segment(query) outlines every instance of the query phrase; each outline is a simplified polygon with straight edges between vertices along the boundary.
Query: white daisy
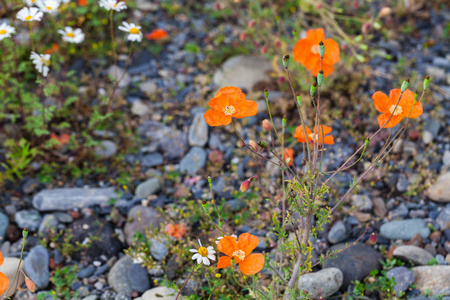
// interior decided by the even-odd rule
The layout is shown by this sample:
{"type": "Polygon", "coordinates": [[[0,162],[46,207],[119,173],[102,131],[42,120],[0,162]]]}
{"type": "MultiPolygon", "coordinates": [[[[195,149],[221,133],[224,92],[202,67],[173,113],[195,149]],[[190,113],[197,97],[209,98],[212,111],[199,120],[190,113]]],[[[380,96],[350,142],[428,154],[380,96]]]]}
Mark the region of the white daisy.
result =
{"type": "Polygon", "coordinates": [[[50,64],[51,64],[50,59],[51,55],[49,54],[37,54],[36,52],[32,51],[30,57],[30,58],[38,71],[38,72],[42,73],[43,76],[46,77],[48,73],[50,64]]]}
{"type": "Polygon", "coordinates": [[[17,14],[17,19],[24,21],[30,21],[28,22],[35,21],[40,21],[43,15],[43,13],[38,10],[40,9],[33,7],[29,7],[31,8],[25,7],[24,6],[17,14]]]}
{"type": "Polygon", "coordinates": [[[100,0],[99,2],[99,6],[104,8],[108,11],[112,10],[111,9],[115,11],[120,11],[128,8],[124,2],[117,2],[117,0],[100,0]]]}
{"type": "Polygon", "coordinates": [[[119,30],[129,33],[127,39],[130,41],[136,41],[141,42],[143,35],[140,29],[141,29],[141,26],[138,26],[133,23],[122,22],[123,26],[118,26],[119,30]]]}
{"type": "Polygon", "coordinates": [[[65,30],[58,30],[58,34],[59,32],[62,36],[63,40],[68,42],[77,44],[82,42],[84,40],[85,36],[81,29],[78,28],[74,30],[74,29],[68,26],[67,26],[63,29],[65,30]]]}
{"type": "Polygon", "coordinates": [[[201,264],[202,263],[205,265],[210,265],[210,260],[216,261],[215,260],[216,258],[214,254],[215,252],[212,246],[206,247],[208,248],[203,247],[199,239],[198,241],[200,247],[197,251],[197,249],[190,249],[189,251],[193,253],[195,253],[192,257],[193,260],[197,260],[197,264],[201,264]]]}
{"type": "Polygon", "coordinates": [[[38,5],[36,4],[40,1],[38,0],[24,0],[24,1],[27,6],[31,6],[38,5]]]}
{"type": "Polygon", "coordinates": [[[57,10],[60,4],[60,2],[56,0],[42,0],[38,2],[37,5],[42,12],[53,13],[57,12],[57,10]]]}
{"type": "MultiPolygon", "coordinates": [[[[222,238],[223,240],[223,237],[218,237],[215,242],[217,245],[219,243],[222,238]]],[[[237,235],[232,234],[231,237],[235,237],[233,238],[237,239],[237,235]]]]}
{"type": "Polygon", "coordinates": [[[0,40],[4,40],[2,39],[11,37],[11,34],[15,33],[15,28],[11,26],[6,24],[7,23],[2,23],[4,24],[0,24],[0,40]]]}

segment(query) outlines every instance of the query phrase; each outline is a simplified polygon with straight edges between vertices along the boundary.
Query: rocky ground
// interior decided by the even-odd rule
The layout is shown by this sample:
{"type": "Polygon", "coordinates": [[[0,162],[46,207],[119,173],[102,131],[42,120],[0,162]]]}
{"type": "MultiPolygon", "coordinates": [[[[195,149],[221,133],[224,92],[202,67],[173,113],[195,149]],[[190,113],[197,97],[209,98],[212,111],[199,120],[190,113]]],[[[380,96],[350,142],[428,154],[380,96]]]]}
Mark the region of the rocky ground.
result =
{"type": "MultiPolygon", "coordinates": [[[[87,182],[79,179],[72,185],[61,183],[45,186],[33,177],[24,178],[14,189],[0,193],[0,249],[6,259],[0,270],[11,278],[17,265],[22,242],[21,228],[28,227],[30,234],[25,247],[24,270],[37,286],[39,296],[56,285],[49,282],[51,274],[62,267],[79,266],[70,287],[82,299],[172,299],[173,290],[162,286],[162,279],[174,280],[180,287],[187,275],[174,272],[177,268],[176,255],[170,249],[173,242],[154,238],[150,251],[156,263],[151,269],[144,268],[122,252],[132,244],[136,231],[143,232],[150,223],[155,229],[174,220],[185,224],[193,237],[202,236],[197,227],[184,221],[181,213],[187,206],[185,199],[197,202],[210,197],[207,176],[212,176],[215,196],[222,201],[230,212],[238,215],[245,210],[245,201],[235,198],[234,192],[256,167],[254,161],[235,149],[236,138],[228,128],[209,128],[202,118],[207,105],[205,96],[225,85],[237,85],[259,100],[261,109],[255,117],[248,118],[240,130],[245,139],[257,138],[261,132],[260,121],[267,117],[259,88],[254,92],[255,83],[274,81],[267,74],[273,65],[261,56],[233,56],[216,70],[205,64],[205,49],[214,48],[211,44],[220,27],[225,33],[229,45],[236,41],[239,30],[225,21],[198,14],[188,17],[170,17],[158,10],[158,5],[138,0],[140,23],[148,22],[166,30],[172,35],[159,56],[145,50],[135,54],[122,86],[123,97],[128,101],[130,110],[138,118],[139,152],[125,155],[131,167],[137,160],[145,179],[132,183],[134,190],[113,187],[112,182],[87,182]],[[75,251],[69,256],[61,246],[77,244],[91,243],[87,250],[75,251]],[[64,242],[54,235],[52,228],[70,233],[64,242]],[[199,52],[186,51],[185,45],[190,42],[199,45],[199,52]]],[[[301,278],[300,287],[315,293],[320,286],[324,296],[339,296],[354,290],[354,280],[363,280],[373,269],[381,269],[380,258],[389,257],[404,261],[405,265],[392,267],[387,274],[396,278],[396,292],[404,291],[410,299],[433,299],[438,296],[450,299],[450,67],[449,43],[444,34],[450,20],[449,12],[431,10],[429,18],[417,22],[417,32],[400,35],[393,41],[377,35],[370,45],[393,57],[391,61],[377,55],[366,67],[358,67],[367,76],[358,89],[360,103],[352,105],[347,97],[337,94],[339,98],[328,103],[331,108],[343,103],[342,119],[333,120],[333,133],[337,142],[324,156],[328,171],[337,168],[364,139],[347,133],[352,124],[357,124],[356,132],[373,132],[377,129],[370,96],[377,90],[387,92],[401,79],[416,70],[415,85],[419,86],[424,75],[432,76],[433,88],[423,102],[424,114],[410,129],[385,162],[361,186],[314,242],[316,257],[329,249],[338,249],[359,237],[368,225],[379,235],[377,246],[371,247],[364,243],[368,239],[369,233],[356,245],[341,253],[337,259],[328,260],[323,267],[301,278]]],[[[277,239],[270,231],[270,215],[268,220],[249,218],[245,224],[236,224],[237,233],[249,231],[260,237],[259,251],[273,252],[277,239]]],[[[340,195],[356,175],[364,171],[361,165],[339,175],[333,183],[340,195]]],[[[117,154],[119,146],[112,137],[103,141],[104,148],[97,148],[97,153],[106,159],[117,154]]],[[[274,106],[289,100],[289,94],[270,90],[270,97],[274,106]]],[[[201,281],[192,280],[183,292],[187,295],[200,291],[201,281]]],[[[371,140],[370,149],[376,154],[383,144],[382,138],[371,140]]],[[[30,292],[18,291],[15,299],[36,299],[30,292]]],[[[267,173],[268,180],[279,180],[279,172],[268,168],[267,173]]],[[[301,145],[293,147],[301,153],[301,145]]],[[[55,297],[48,293],[44,299],[55,297]]],[[[301,162],[301,154],[294,161],[301,162]]],[[[274,121],[280,122],[280,114],[274,121]]]]}

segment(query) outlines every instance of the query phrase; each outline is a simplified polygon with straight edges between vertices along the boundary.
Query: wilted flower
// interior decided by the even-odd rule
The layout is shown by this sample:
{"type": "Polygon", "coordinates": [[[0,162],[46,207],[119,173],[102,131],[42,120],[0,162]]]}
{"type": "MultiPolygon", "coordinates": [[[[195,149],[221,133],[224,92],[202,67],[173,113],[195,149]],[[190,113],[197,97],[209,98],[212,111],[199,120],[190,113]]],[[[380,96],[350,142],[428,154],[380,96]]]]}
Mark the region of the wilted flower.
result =
{"type": "Polygon", "coordinates": [[[141,42],[142,40],[143,35],[140,29],[141,29],[141,26],[136,25],[133,23],[128,23],[124,21],[123,23],[122,21],[123,26],[118,26],[119,30],[129,33],[127,39],[134,42],[134,41],[141,42]]]}
{"type": "Polygon", "coordinates": [[[16,18],[22,21],[30,21],[28,22],[35,21],[40,21],[43,15],[43,12],[39,11],[39,9],[34,7],[29,7],[31,8],[25,7],[18,11],[16,18]]]}
{"type": "Polygon", "coordinates": [[[240,189],[241,192],[245,192],[249,189],[250,185],[250,180],[248,179],[246,180],[241,184],[240,189]]]}
{"type": "Polygon", "coordinates": [[[118,12],[127,8],[126,4],[123,2],[117,2],[117,0],[100,0],[99,2],[99,6],[104,8],[108,11],[113,10],[118,12]]]}
{"type": "Polygon", "coordinates": [[[60,2],[56,0],[41,0],[36,3],[36,4],[42,12],[52,13],[56,12],[60,4],[60,2]]]}
{"type": "Polygon", "coordinates": [[[214,256],[215,251],[212,246],[206,247],[208,248],[203,247],[199,239],[198,242],[201,248],[197,249],[190,249],[189,251],[193,253],[195,253],[192,257],[193,260],[197,260],[197,264],[201,264],[202,263],[206,265],[210,265],[210,260],[211,260],[215,261],[216,257],[214,256]]]}
{"type": "Polygon", "coordinates": [[[59,32],[62,36],[63,40],[68,42],[77,44],[82,42],[84,40],[85,36],[85,35],[80,28],[74,29],[68,26],[67,26],[63,29],[65,30],[58,30],[58,34],[59,32]]]}
{"type": "Polygon", "coordinates": [[[254,140],[250,140],[249,143],[250,147],[254,150],[256,151],[258,150],[258,146],[256,142],[254,140]]]}
{"type": "Polygon", "coordinates": [[[6,24],[7,23],[2,23],[4,24],[0,24],[0,40],[4,40],[2,39],[11,37],[11,34],[15,33],[15,28],[11,26],[6,24]]]}
{"type": "Polygon", "coordinates": [[[384,7],[380,10],[379,15],[379,17],[382,18],[387,16],[390,15],[392,10],[390,10],[392,9],[388,7],[384,7]]]}
{"type": "Polygon", "coordinates": [[[370,236],[369,240],[371,244],[375,245],[377,243],[378,239],[377,235],[373,232],[370,236]]]}
{"type": "Polygon", "coordinates": [[[31,292],[35,292],[36,288],[35,284],[34,283],[30,278],[26,276],[25,279],[25,283],[27,287],[31,292]]]}
{"type": "Polygon", "coordinates": [[[270,132],[272,128],[270,121],[266,119],[265,118],[262,122],[262,125],[265,130],[270,132]]]}
{"type": "Polygon", "coordinates": [[[30,58],[38,71],[38,72],[42,73],[43,76],[46,77],[48,73],[50,64],[51,64],[50,59],[51,55],[49,54],[37,54],[35,51],[31,52],[30,58]]]}

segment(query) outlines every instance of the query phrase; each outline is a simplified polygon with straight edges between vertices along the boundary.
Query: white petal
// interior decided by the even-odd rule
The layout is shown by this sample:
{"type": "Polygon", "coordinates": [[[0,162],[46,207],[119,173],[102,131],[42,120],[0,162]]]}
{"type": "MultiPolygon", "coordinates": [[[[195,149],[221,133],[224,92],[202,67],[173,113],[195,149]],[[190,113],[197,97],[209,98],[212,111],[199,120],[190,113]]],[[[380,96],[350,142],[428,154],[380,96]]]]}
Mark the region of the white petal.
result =
{"type": "Polygon", "coordinates": [[[215,261],[215,255],[208,255],[207,258],[211,260],[215,261]]]}
{"type": "Polygon", "coordinates": [[[193,253],[197,253],[199,251],[196,249],[189,249],[189,251],[193,253]]]}
{"type": "Polygon", "coordinates": [[[202,262],[202,257],[201,256],[197,258],[197,264],[201,264],[202,262]]]}
{"type": "Polygon", "coordinates": [[[201,255],[197,253],[192,256],[192,260],[199,259],[197,258],[201,257],[201,255]]]}
{"type": "Polygon", "coordinates": [[[201,243],[200,239],[198,239],[198,244],[199,242],[200,247],[203,247],[201,243]]]}
{"type": "Polygon", "coordinates": [[[207,257],[203,257],[203,264],[208,265],[210,265],[210,262],[207,257]]]}

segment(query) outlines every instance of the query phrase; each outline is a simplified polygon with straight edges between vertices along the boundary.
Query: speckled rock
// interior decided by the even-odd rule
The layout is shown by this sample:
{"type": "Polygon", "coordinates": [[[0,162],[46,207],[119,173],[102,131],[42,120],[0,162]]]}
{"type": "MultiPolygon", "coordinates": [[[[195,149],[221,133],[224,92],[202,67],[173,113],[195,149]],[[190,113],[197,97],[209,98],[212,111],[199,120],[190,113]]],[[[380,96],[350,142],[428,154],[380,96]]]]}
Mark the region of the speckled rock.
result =
{"type": "Polygon", "coordinates": [[[419,266],[412,269],[416,278],[414,283],[417,289],[424,293],[435,295],[450,296],[450,286],[449,282],[450,274],[450,266],[419,266]]]}

